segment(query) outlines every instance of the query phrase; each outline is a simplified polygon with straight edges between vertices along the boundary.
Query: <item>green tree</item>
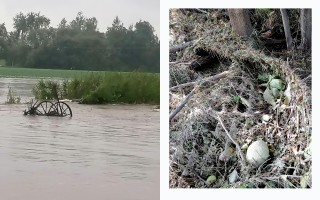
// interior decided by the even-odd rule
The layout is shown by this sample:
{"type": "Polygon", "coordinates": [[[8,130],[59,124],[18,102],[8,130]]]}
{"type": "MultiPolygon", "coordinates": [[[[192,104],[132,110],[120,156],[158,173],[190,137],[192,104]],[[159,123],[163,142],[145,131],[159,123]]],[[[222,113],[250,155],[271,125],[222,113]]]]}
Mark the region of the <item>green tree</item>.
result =
{"type": "Polygon", "coordinates": [[[31,12],[26,14],[26,15],[20,12],[19,14],[18,14],[13,18],[14,22],[14,30],[16,38],[21,40],[26,43],[30,42],[26,40],[30,32],[41,29],[46,29],[49,27],[50,23],[50,19],[38,13],[31,12]]]}
{"type": "Polygon", "coordinates": [[[58,26],[58,28],[59,30],[64,29],[66,29],[68,27],[67,22],[67,21],[64,17],[60,22],[58,26]]]}
{"type": "Polygon", "coordinates": [[[19,13],[14,17],[14,30],[7,34],[4,24],[0,26],[0,49],[1,57],[6,52],[4,57],[9,65],[40,68],[54,68],[75,69],[98,70],[132,71],[136,70],[151,71],[159,71],[160,44],[158,39],[154,34],[154,30],[150,23],[145,21],[141,21],[131,26],[127,29],[117,16],[113,21],[112,26],[107,28],[106,32],[102,33],[97,30],[98,21],[95,17],[87,18],[80,11],[75,18],[69,24],[65,18],[63,18],[57,28],[50,27],[50,20],[39,13],[32,12],[27,14],[19,13]]]}
{"type": "Polygon", "coordinates": [[[92,31],[92,32],[96,31],[98,22],[96,18],[94,17],[90,18],[86,18],[85,20],[84,29],[87,31],[92,31]]]}
{"type": "Polygon", "coordinates": [[[107,31],[105,35],[106,39],[106,46],[107,50],[106,53],[106,57],[108,61],[108,63],[111,69],[115,70],[119,70],[122,68],[127,68],[127,67],[124,61],[126,58],[126,53],[124,50],[129,48],[124,42],[127,36],[127,30],[123,25],[123,24],[117,16],[113,21],[112,26],[107,28],[107,31]]]}
{"type": "Polygon", "coordinates": [[[140,21],[135,24],[134,39],[134,44],[137,50],[139,51],[136,51],[135,56],[139,65],[138,67],[143,70],[146,71],[158,71],[160,64],[160,44],[158,39],[156,35],[154,35],[154,29],[150,23],[145,21],[140,21]]]}
{"type": "Polygon", "coordinates": [[[3,23],[1,24],[0,25],[0,59],[6,58],[5,57],[8,46],[8,33],[4,23],[3,23]]]}

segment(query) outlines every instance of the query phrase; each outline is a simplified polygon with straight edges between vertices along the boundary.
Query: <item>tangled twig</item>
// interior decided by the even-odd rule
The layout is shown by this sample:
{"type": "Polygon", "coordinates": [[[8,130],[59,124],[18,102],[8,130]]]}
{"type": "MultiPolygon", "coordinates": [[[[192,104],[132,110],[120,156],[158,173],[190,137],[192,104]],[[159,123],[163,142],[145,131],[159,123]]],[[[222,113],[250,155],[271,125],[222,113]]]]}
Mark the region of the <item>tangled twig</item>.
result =
{"type": "MultiPolygon", "coordinates": [[[[219,80],[223,78],[226,78],[230,73],[231,75],[231,71],[226,71],[219,74],[212,76],[209,77],[196,82],[191,82],[179,85],[180,86],[175,86],[174,89],[178,88],[179,87],[184,87],[196,84],[196,85],[194,88],[185,98],[175,110],[173,111],[172,112],[169,117],[169,122],[180,112],[185,105],[190,99],[194,94],[197,88],[198,88],[204,83],[210,81],[215,81],[219,80]]],[[[172,89],[171,87],[170,90],[172,89]]]]}
{"type": "Polygon", "coordinates": [[[220,123],[222,127],[226,133],[229,139],[233,142],[236,147],[237,151],[240,156],[242,165],[244,167],[246,166],[246,162],[244,156],[238,143],[233,139],[228,131],[224,125],[224,124],[221,119],[219,115],[217,114],[216,113],[217,118],[220,123]]]}

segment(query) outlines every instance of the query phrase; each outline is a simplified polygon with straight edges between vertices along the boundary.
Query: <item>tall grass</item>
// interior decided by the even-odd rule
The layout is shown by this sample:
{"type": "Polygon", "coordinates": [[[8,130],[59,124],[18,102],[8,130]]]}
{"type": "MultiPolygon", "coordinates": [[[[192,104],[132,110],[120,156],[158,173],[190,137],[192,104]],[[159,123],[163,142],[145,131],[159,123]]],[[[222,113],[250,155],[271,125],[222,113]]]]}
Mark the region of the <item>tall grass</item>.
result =
{"type": "Polygon", "coordinates": [[[68,84],[67,89],[67,97],[73,99],[82,99],[89,94],[94,91],[100,86],[103,79],[105,73],[99,73],[101,74],[93,73],[88,73],[90,74],[83,75],[72,79],[70,83],[68,84]]]}
{"type": "Polygon", "coordinates": [[[8,87],[7,101],[4,103],[9,104],[19,104],[21,100],[20,96],[15,96],[13,89],[10,87],[8,87]]]}
{"type": "Polygon", "coordinates": [[[160,74],[143,73],[135,72],[131,73],[109,72],[105,73],[88,73],[74,78],[70,81],[59,82],[47,80],[46,81],[42,80],[38,82],[33,91],[34,94],[37,99],[54,99],[54,94],[52,88],[57,88],[59,96],[59,98],[80,99],[81,103],[92,104],[119,103],[140,104],[144,103],[149,104],[160,104],[160,74]]]}
{"type": "Polygon", "coordinates": [[[38,83],[34,86],[32,91],[36,99],[45,100],[49,100],[58,99],[56,98],[62,99],[66,97],[67,95],[67,93],[68,81],[66,80],[62,82],[60,81],[49,80],[45,80],[41,79],[43,80],[38,81],[38,83]]]}
{"type": "Polygon", "coordinates": [[[72,80],[69,86],[69,97],[73,98],[77,98],[81,97],[83,103],[92,103],[96,104],[107,103],[122,103],[139,104],[144,103],[155,104],[159,104],[160,100],[160,78],[159,74],[139,73],[140,72],[126,73],[114,72],[112,73],[106,73],[102,75],[92,74],[84,76],[79,79],[72,80]],[[75,84],[79,87],[74,87],[75,84]]]}

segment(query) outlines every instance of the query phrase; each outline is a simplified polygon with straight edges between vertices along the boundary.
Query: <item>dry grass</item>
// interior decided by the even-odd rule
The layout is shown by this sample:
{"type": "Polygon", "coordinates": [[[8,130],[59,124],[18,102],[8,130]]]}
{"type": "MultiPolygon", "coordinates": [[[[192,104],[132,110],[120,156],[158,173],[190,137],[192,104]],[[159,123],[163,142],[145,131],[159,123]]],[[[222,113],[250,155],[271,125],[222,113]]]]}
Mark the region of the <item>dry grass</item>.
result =
{"type": "Polygon", "coordinates": [[[170,122],[170,187],[221,188],[292,188],[311,187],[311,154],[308,148],[311,141],[311,57],[299,51],[289,52],[285,59],[278,57],[267,55],[254,40],[247,40],[234,36],[224,10],[204,10],[208,13],[197,12],[193,10],[180,10],[172,9],[170,15],[172,46],[186,40],[196,40],[192,45],[175,55],[171,56],[170,73],[170,113],[176,108],[191,91],[195,92],[183,108],[170,122]],[[290,103],[285,106],[282,100],[275,109],[265,102],[262,95],[258,75],[266,72],[279,75],[291,88],[290,92],[291,98],[290,103]],[[257,168],[251,166],[242,158],[246,151],[246,147],[259,138],[269,143],[270,158],[261,166],[257,168]],[[194,53],[200,50],[205,51],[218,60],[206,70],[199,72],[195,72],[189,68],[190,63],[199,57],[194,53]],[[219,158],[228,145],[237,151],[235,155],[223,161],[219,158]],[[209,77],[225,71],[232,72],[225,78],[215,81],[202,81],[209,77]],[[228,180],[229,174],[235,169],[239,176],[236,182],[230,184],[228,180]],[[206,179],[211,175],[215,175],[218,180],[212,184],[207,184],[206,179]],[[267,114],[273,118],[268,122],[262,122],[262,114],[267,114]],[[242,101],[236,100],[235,97],[241,97],[242,101]],[[304,67],[297,68],[297,63],[304,67]]]}

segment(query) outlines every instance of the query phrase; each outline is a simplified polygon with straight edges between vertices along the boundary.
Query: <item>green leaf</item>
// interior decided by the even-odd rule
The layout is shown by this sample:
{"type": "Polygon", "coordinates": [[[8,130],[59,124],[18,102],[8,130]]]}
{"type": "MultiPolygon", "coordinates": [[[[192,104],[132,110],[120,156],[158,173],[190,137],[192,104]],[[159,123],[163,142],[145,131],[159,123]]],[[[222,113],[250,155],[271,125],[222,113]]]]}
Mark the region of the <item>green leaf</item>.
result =
{"type": "Polygon", "coordinates": [[[274,75],[269,75],[268,80],[269,81],[270,81],[276,78],[278,76],[274,75]]]}
{"type": "Polygon", "coordinates": [[[262,82],[268,82],[269,78],[269,74],[267,73],[262,73],[264,74],[259,74],[258,76],[258,80],[262,82]]]}
{"type": "Polygon", "coordinates": [[[239,188],[244,189],[249,188],[249,185],[245,183],[241,183],[239,186],[239,188]]]}
{"type": "Polygon", "coordinates": [[[214,181],[215,183],[217,179],[216,176],[212,175],[208,177],[206,181],[207,184],[210,185],[214,183],[214,181]]]}
{"type": "Polygon", "coordinates": [[[244,184],[240,184],[239,188],[242,189],[244,189],[248,187],[244,184]]]}
{"type": "Polygon", "coordinates": [[[233,96],[233,101],[236,103],[238,103],[240,98],[239,96],[233,96]]]}
{"type": "Polygon", "coordinates": [[[257,9],[257,11],[261,13],[268,14],[273,11],[270,9],[264,8],[262,9],[257,9]]]}

